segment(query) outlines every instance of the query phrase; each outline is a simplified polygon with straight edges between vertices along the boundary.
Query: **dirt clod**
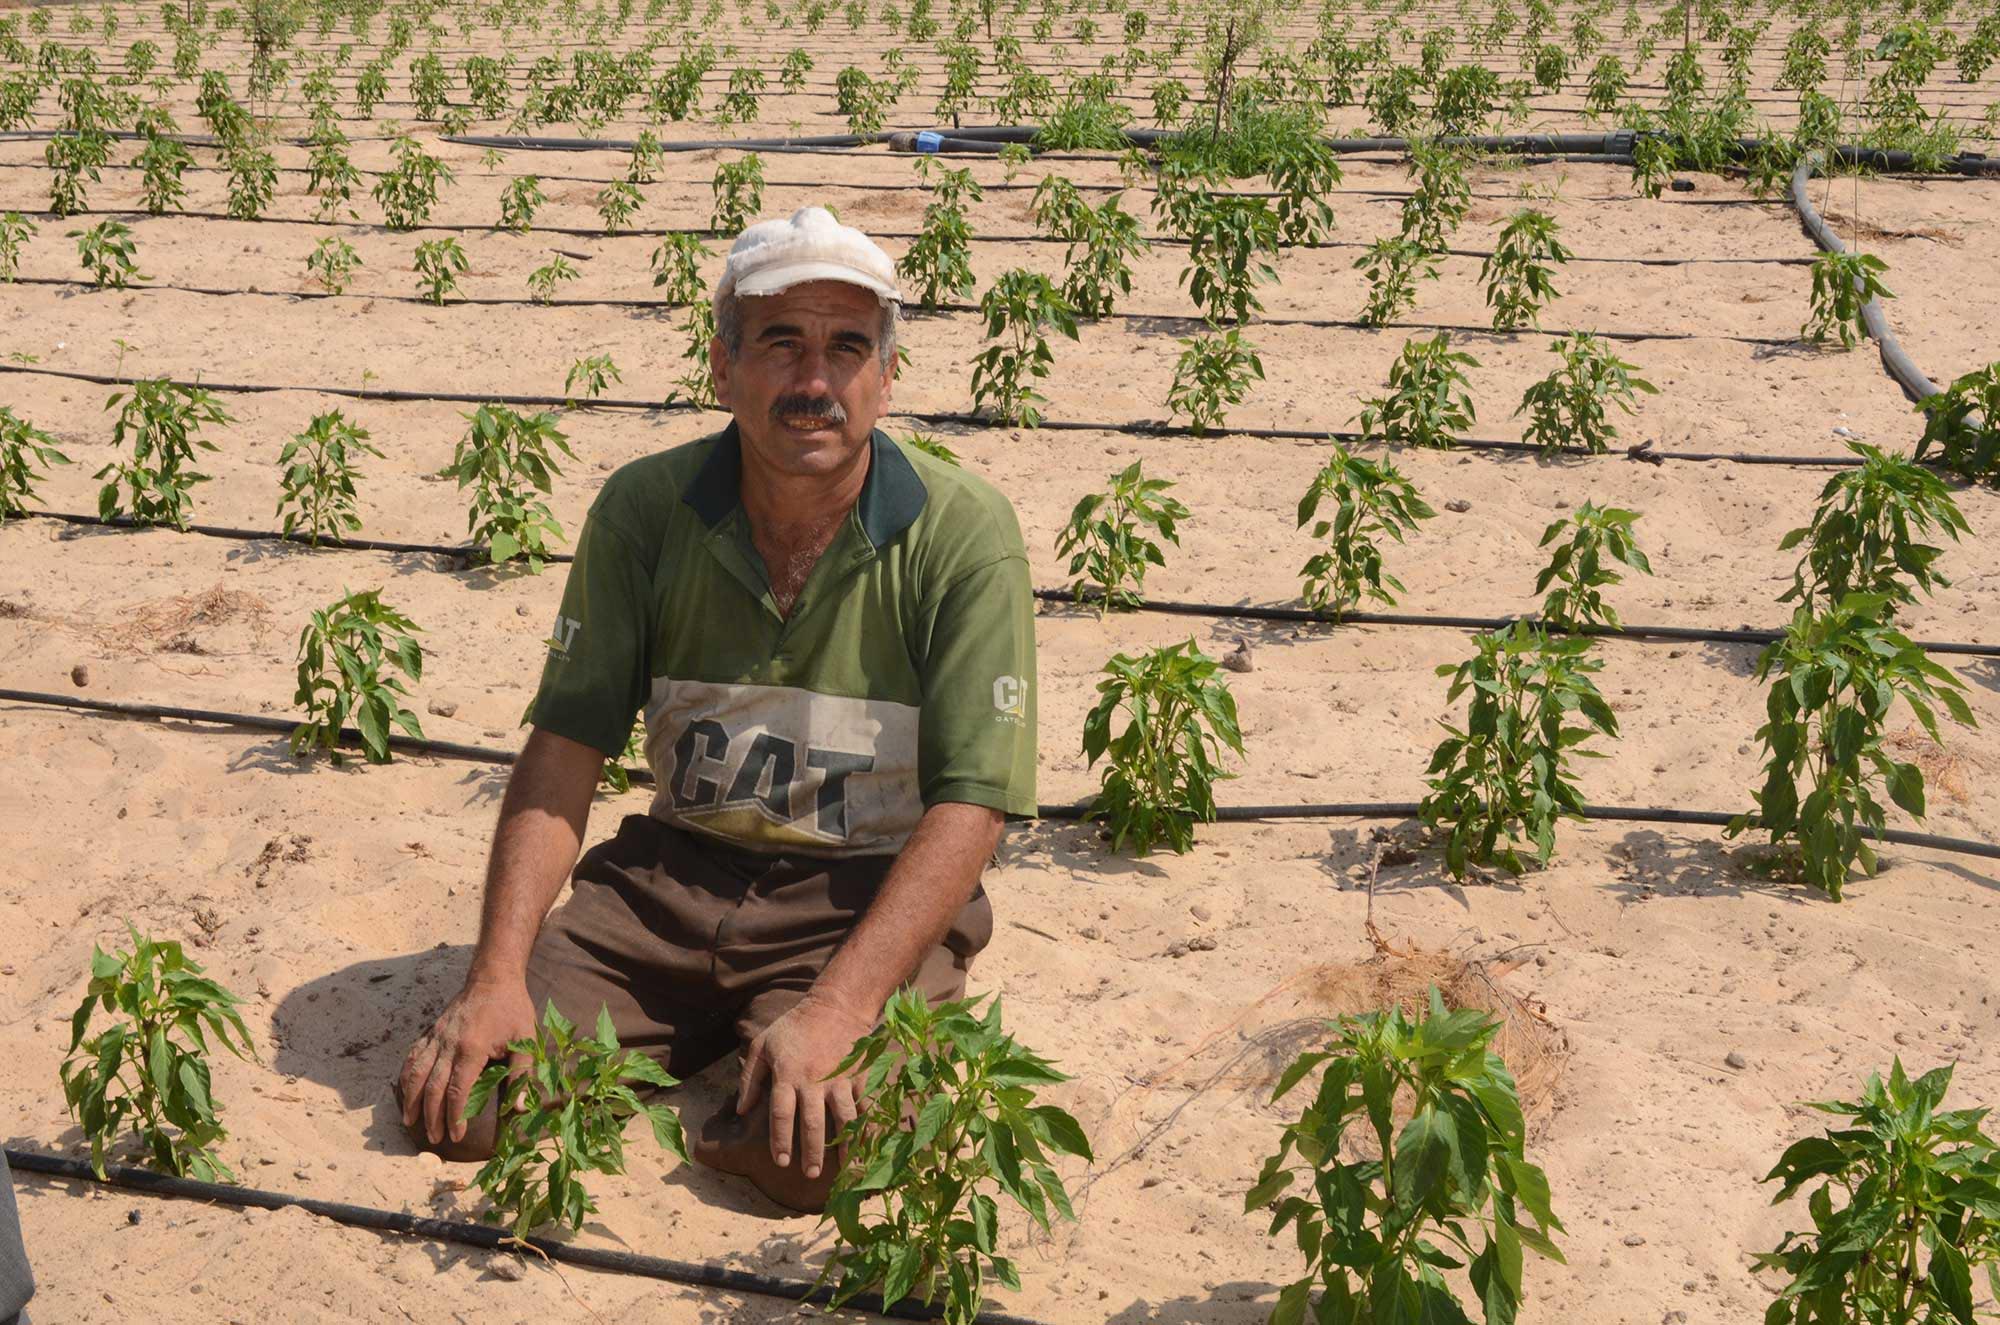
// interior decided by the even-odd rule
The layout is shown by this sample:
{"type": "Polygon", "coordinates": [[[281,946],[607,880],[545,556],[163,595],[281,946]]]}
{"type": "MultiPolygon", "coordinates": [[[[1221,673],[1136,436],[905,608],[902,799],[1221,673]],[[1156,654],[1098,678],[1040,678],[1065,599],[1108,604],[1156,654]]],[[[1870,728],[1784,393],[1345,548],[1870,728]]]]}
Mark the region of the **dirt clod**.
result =
{"type": "Polygon", "coordinates": [[[245,873],[253,877],[256,887],[267,886],[271,871],[281,862],[302,863],[310,858],[309,848],[313,839],[309,834],[291,833],[277,836],[268,840],[257,859],[245,867],[245,873]]]}

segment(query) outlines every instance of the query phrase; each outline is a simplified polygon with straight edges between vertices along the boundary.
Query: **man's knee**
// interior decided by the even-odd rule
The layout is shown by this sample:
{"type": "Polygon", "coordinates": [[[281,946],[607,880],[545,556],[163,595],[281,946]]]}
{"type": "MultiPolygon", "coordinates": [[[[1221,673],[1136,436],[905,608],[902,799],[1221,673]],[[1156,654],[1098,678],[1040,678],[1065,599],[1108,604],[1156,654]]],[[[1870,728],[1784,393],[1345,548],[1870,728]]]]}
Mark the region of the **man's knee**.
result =
{"type": "Polygon", "coordinates": [[[791,1165],[779,1167],[769,1153],[768,1114],[760,1107],[747,1117],[736,1114],[733,1095],[697,1126],[690,1129],[689,1158],[702,1165],[750,1180],[765,1196],[781,1206],[803,1213],[821,1213],[840,1169],[840,1150],[829,1148],[818,1179],[805,1179],[796,1148],[791,1165]]]}

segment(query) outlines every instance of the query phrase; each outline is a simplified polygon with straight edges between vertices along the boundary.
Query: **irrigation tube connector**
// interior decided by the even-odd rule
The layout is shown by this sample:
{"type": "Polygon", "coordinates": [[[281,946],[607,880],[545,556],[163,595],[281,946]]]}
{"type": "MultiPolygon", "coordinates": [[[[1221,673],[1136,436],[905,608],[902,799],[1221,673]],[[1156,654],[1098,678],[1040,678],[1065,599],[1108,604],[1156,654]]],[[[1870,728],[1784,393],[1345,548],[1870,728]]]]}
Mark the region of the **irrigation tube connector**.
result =
{"type": "MultiPolygon", "coordinates": [[[[1686,642],[1764,645],[1783,637],[1783,630],[1627,624],[1617,628],[1593,625],[1572,628],[1540,621],[1533,616],[1483,617],[1433,613],[1391,613],[1355,610],[1336,616],[1299,607],[1226,604],[1143,598],[1131,606],[1135,611],[1169,615],[1335,627],[1349,624],[1482,631],[1507,629],[1521,619],[1537,624],[1549,632],[1635,642],[1686,642]]],[[[274,541],[338,551],[363,551],[437,556],[468,565],[482,551],[476,543],[428,544],[322,535],[317,544],[304,532],[192,524],[177,532],[236,541],[274,541]]],[[[83,512],[27,512],[25,518],[42,518],[79,526],[132,530],[173,528],[141,522],[130,516],[104,517],[83,512]]],[[[2000,644],[1918,640],[1917,646],[1933,654],[2000,658],[2000,644]]],[[[1064,588],[1034,588],[1035,599],[1056,604],[1095,608],[1102,600],[1089,594],[1080,599],[1064,588]]],[[[572,564],[574,553],[544,553],[543,560],[550,564],[572,564]]]]}
{"type": "MultiPolygon", "coordinates": [[[[99,1180],[87,1162],[54,1154],[6,1147],[5,1154],[10,1168],[140,1191],[155,1196],[208,1201],[240,1208],[275,1210],[292,1206],[348,1226],[449,1242],[490,1250],[504,1250],[505,1230],[468,1221],[441,1219],[248,1187],[176,1177],[133,1166],[106,1165],[106,1177],[99,1180]]],[[[687,1262],[530,1236],[522,1240],[555,1262],[640,1276],[713,1291],[742,1293],[821,1305],[830,1303],[834,1289],[703,1262],[687,1262]]],[[[879,1294],[863,1294],[842,1307],[896,1319],[924,1321],[940,1319],[944,1310],[907,1301],[885,1308],[879,1294]]],[[[1033,1318],[987,1310],[975,1318],[980,1325],[1042,1325],[1033,1318]]]]}
{"type": "MultiPolygon", "coordinates": [[[[98,700],[41,692],[0,689],[0,703],[23,703],[127,717],[180,720],[255,730],[288,732],[296,726],[290,719],[121,701],[98,700]]],[[[1214,822],[1239,822],[1349,818],[1374,819],[1407,819],[1417,817],[1418,802],[1344,802],[1289,805],[1218,806],[1214,822]]],[[[1711,826],[1728,826],[1740,816],[1724,812],[1652,807],[1584,806],[1581,812],[1585,820],[1711,826]]],[[[390,734],[390,747],[413,754],[426,754],[505,766],[518,762],[517,751],[390,734]]],[[[1861,835],[1881,841],[2000,860],[2000,844],[1895,829],[1875,830],[1862,825],[1861,835]]],[[[1089,818],[1089,803],[1038,805],[1034,818],[1050,821],[1079,822],[1089,818]]],[[[651,785],[655,782],[648,768],[627,768],[633,784],[651,785]]],[[[343,727],[339,735],[344,744],[360,746],[362,737],[356,729],[343,727]]]]}
{"type": "MultiPolygon", "coordinates": [[[[316,384],[237,383],[128,375],[118,376],[63,369],[0,364],[0,372],[45,376],[109,386],[129,386],[134,380],[151,380],[227,394],[312,394],[396,403],[492,404],[513,407],[615,409],[654,413],[701,413],[706,408],[686,402],[603,397],[580,401],[571,396],[345,387],[316,384]]],[[[1229,437],[1310,442],[1364,442],[1372,440],[1353,430],[1236,426],[1218,426],[1198,434],[1191,426],[1151,421],[1101,421],[1042,418],[1029,432],[1096,432],[1145,437],[1204,439],[1229,437]]],[[[1667,461],[1720,462],[1746,465],[1813,468],[1856,468],[1863,462],[1855,456],[1792,456],[1761,453],[1662,451],[1645,442],[1617,452],[1567,453],[1565,458],[1594,459],[1626,458],[1658,465],[1667,461]]],[[[954,425],[982,431],[1008,431],[1022,426],[971,411],[929,411],[895,410],[884,418],[923,424],[954,425]]],[[[1457,438],[1452,449],[1470,453],[1490,452],[1539,455],[1544,448],[1524,440],[1457,438]]]]}

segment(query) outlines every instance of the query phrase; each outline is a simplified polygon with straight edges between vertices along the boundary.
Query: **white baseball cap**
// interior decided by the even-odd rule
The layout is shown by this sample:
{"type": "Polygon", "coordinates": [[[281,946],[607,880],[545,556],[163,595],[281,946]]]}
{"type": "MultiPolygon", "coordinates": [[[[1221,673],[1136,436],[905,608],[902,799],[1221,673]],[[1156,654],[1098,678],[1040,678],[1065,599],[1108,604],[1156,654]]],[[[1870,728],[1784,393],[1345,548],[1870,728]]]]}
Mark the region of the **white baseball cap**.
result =
{"type": "Polygon", "coordinates": [[[800,283],[823,280],[841,281],[869,289],[884,303],[901,303],[894,265],[885,252],[860,230],[839,223],[826,208],[811,205],[796,212],[790,218],[763,221],[746,228],[733,244],[714,294],[717,303],[732,291],[743,296],[771,296],[800,283]]]}

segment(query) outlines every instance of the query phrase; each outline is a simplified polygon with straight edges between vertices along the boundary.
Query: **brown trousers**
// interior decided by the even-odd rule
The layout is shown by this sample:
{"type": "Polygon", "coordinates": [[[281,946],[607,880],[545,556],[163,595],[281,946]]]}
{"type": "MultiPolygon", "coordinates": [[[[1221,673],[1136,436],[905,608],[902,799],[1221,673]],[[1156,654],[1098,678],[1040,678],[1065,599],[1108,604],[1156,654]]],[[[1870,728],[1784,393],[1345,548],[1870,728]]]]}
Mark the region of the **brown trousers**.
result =
{"type": "MultiPolygon", "coordinates": [[[[803,997],[878,892],[895,857],[881,855],[832,859],[751,852],[667,825],[649,815],[628,815],[614,836],[585,852],[574,871],[571,894],[547,917],[532,951],[526,977],[538,1016],[548,1000],[588,1034],[601,1004],[608,1009],[621,1045],[645,1051],[676,1077],[685,1080],[751,1040],[803,997]]],[[[991,938],[993,913],[982,885],[961,911],[943,941],[926,956],[909,982],[935,1002],[963,996],[969,963],[991,938]]]]}

